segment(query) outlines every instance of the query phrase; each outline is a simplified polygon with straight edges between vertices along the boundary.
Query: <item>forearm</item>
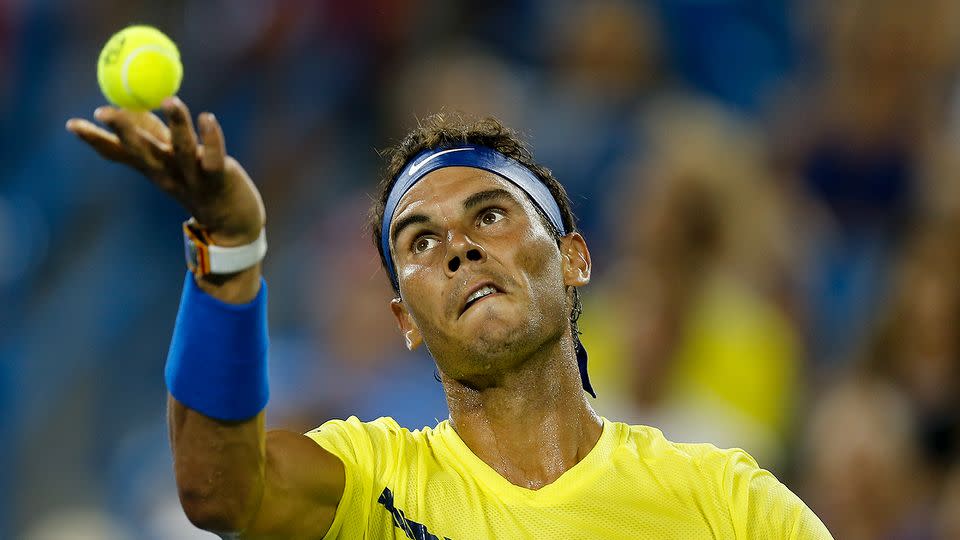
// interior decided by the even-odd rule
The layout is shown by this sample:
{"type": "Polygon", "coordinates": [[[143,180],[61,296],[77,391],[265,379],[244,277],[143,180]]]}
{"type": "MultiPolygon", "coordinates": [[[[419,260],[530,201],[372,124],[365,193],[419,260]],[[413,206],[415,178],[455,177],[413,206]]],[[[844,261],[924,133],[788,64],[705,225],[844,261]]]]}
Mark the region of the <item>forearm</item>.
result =
{"type": "Polygon", "coordinates": [[[168,401],[168,425],[174,461],[175,476],[181,503],[188,518],[198,527],[217,532],[238,532],[246,528],[256,514],[264,491],[265,451],[264,412],[246,421],[229,422],[213,419],[187,407],[170,395],[168,401]]]}
{"type": "Polygon", "coordinates": [[[227,276],[208,275],[198,279],[188,274],[167,368],[167,380],[169,389],[168,421],[178,489],[183,507],[190,520],[199,527],[216,532],[239,532],[254,518],[264,490],[265,449],[264,416],[265,393],[259,394],[265,384],[266,340],[265,296],[258,298],[261,286],[260,270],[258,266],[227,276]]]}

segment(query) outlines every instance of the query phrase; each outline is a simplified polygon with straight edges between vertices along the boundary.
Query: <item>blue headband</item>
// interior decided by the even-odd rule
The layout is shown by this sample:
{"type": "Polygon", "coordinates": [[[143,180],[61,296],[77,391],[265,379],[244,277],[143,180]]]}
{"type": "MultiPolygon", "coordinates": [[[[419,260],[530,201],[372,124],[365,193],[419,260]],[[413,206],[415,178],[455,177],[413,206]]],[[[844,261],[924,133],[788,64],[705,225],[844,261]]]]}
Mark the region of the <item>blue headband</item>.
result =
{"type": "MultiPolygon", "coordinates": [[[[460,145],[424,150],[414,157],[398,175],[385,204],[381,232],[381,251],[386,262],[388,274],[395,289],[400,290],[390,248],[390,230],[396,209],[401,199],[412,187],[429,173],[442,168],[462,166],[485,170],[496,174],[511,182],[525,192],[561,235],[567,234],[558,204],[546,185],[527,168],[519,162],[491,148],[475,145],[460,145]]],[[[587,356],[578,336],[574,336],[577,357],[583,388],[595,398],[595,393],[589,381],[586,368],[587,356]]]]}

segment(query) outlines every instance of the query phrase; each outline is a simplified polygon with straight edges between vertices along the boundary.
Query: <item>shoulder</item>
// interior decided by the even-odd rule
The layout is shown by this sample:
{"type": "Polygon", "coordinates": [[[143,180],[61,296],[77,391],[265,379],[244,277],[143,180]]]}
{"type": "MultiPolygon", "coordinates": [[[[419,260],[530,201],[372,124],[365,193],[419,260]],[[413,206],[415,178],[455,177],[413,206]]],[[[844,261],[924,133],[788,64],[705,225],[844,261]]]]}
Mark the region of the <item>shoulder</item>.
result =
{"type": "Polygon", "coordinates": [[[353,485],[379,489],[386,480],[394,475],[415,459],[431,432],[430,428],[412,431],[400,426],[392,417],[383,417],[370,421],[362,421],[354,415],[344,420],[337,419],[329,421],[304,434],[325,450],[337,457],[343,464],[346,472],[348,486],[353,485]]]}
{"type": "Polygon", "coordinates": [[[634,448],[640,458],[649,462],[655,462],[660,467],[676,474],[694,478],[703,485],[704,480],[726,498],[743,484],[749,484],[757,480],[764,480],[759,485],[767,485],[769,480],[779,484],[770,472],[762,468],[750,454],[739,448],[720,448],[710,443],[684,443],[671,441],[658,429],[649,426],[621,424],[621,429],[627,433],[627,448],[634,448]]]}
{"type": "Polygon", "coordinates": [[[642,425],[630,425],[616,422],[612,424],[616,431],[618,439],[612,460],[624,470],[632,471],[633,481],[642,486],[657,486],[680,504],[710,509],[712,515],[724,521],[729,512],[728,473],[732,464],[743,458],[752,461],[744,451],[735,449],[729,450],[719,448],[711,444],[678,443],[667,439],[659,429],[642,425]]]}
{"type": "Polygon", "coordinates": [[[305,435],[321,445],[343,443],[347,442],[356,445],[374,445],[380,447],[386,445],[401,444],[423,438],[430,432],[431,428],[426,427],[420,430],[411,431],[399,425],[393,417],[381,417],[371,421],[363,421],[354,415],[346,419],[336,419],[330,420],[312,430],[308,431],[305,435]]]}
{"type": "Polygon", "coordinates": [[[719,480],[734,466],[758,467],[756,461],[746,452],[740,448],[722,449],[710,443],[684,443],[669,441],[658,428],[642,425],[629,425],[618,422],[613,422],[622,435],[623,441],[622,446],[637,454],[638,458],[651,462],[656,462],[663,466],[673,466],[686,469],[692,474],[705,475],[719,480]]]}
{"type": "Polygon", "coordinates": [[[332,419],[305,434],[316,442],[339,438],[389,437],[390,435],[399,433],[403,429],[392,417],[381,417],[374,420],[365,422],[353,415],[346,419],[332,419]]]}
{"type": "Polygon", "coordinates": [[[330,420],[304,435],[340,460],[344,467],[344,490],[327,538],[336,538],[349,525],[350,530],[363,531],[370,520],[371,512],[388,481],[411,463],[416,463],[415,458],[432,429],[410,431],[397,423],[393,418],[383,417],[366,422],[352,416],[343,420],[330,420]]]}
{"type": "Polygon", "coordinates": [[[371,463],[400,455],[407,449],[415,448],[424,444],[438,428],[425,427],[417,430],[411,431],[401,426],[392,417],[381,417],[371,421],[362,421],[354,415],[344,420],[338,419],[328,421],[305,434],[316,443],[345,461],[371,463]]]}
{"type": "Polygon", "coordinates": [[[680,443],[669,441],[660,430],[647,426],[617,423],[623,438],[621,447],[633,452],[655,472],[663,485],[668,485],[677,493],[689,493],[698,498],[707,497],[720,508],[737,533],[737,537],[750,538],[769,533],[767,537],[822,540],[831,538],[823,524],[805,504],[770,472],[762,468],[750,454],[739,448],[723,449],[707,443],[680,443]]]}
{"type": "Polygon", "coordinates": [[[659,484],[668,486],[676,493],[688,493],[697,498],[711,500],[720,508],[728,508],[737,489],[750,482],[752,477],[757,474],[772,475],[760,468],[756,461],[746,452],[740,449],[722,449],[710,443],[683,443],[671,441],[658,429],[649,426],[620,424],[618,428],[622,434],[623,441],[620,445],[620,452],[627,451],[631,460],[635,458],[657,477],[659,484]]]}

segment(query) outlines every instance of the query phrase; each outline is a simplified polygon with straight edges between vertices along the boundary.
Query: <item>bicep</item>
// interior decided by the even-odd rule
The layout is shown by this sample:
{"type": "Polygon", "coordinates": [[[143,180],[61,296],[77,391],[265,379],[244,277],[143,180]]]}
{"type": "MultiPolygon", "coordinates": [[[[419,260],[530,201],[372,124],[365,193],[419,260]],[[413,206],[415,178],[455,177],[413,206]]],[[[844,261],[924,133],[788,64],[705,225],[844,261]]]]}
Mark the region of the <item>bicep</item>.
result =
{"type": "Polygon", "coordinates": [[[345,487],[345,472],[343,464],[338,458],[304,435],[285,431],[270,431],[266,436],[264,482],[262,499],[254,518],[242,537],[251,540],[263,540],[275,538],[304,539],[320,539],[326,534],[332,523],[345,487]]]}

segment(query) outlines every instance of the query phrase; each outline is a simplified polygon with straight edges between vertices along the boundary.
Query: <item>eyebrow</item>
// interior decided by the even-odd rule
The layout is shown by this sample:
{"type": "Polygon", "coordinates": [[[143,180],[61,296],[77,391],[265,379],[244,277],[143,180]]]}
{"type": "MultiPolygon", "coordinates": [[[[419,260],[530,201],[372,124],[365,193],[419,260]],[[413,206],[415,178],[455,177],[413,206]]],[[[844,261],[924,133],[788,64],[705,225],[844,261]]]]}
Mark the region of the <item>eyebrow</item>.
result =
{"type": "MultiPolygon", "coordinates": [[[[482,191],[475,193],[464,199],[462,206],[466,211],[482,204],[496,200],[500,200],[507,199],[514,202],[517,202],[514,196],[508,191],[500,188],[482,191]]],[[[432,221],[429,217],[423,214],[412,214],[399,219],[395,224],[391,237],[394,244],[404,228],[421,223],[428,223],[432,221]]]]}
{"type": "Polygon", "coordinates": [[[508,191],[501,188],[497,188],[476,193],[466,198],[463,202],[463,206],[464,210],[468,210],[485,203],[496,200],[509,199],[510,201],[517,202],[513,195],[508,191]]]}

